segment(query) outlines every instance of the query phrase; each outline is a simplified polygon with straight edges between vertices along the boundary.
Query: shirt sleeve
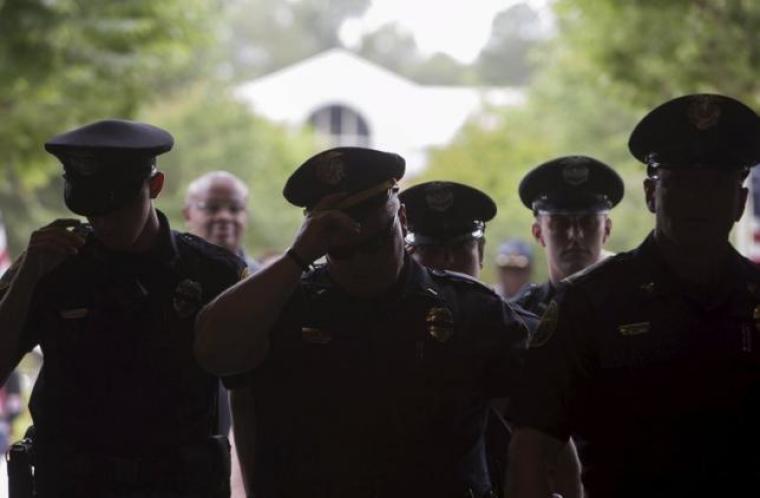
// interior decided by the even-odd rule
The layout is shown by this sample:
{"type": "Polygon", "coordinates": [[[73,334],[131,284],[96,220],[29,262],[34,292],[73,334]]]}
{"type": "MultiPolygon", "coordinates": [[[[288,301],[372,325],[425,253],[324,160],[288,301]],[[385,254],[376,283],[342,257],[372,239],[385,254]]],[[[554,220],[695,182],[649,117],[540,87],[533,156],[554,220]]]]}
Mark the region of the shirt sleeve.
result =
{"type": "Polygon", "coordinates": [[[489,326],[496,327],[496,332],[493,345],[489,348],[489,361],[486,371],[486,393],[491,398],[513,397],[515,391],[518,377],[522,369],[525,354],[530,335],[537,322],[536,317],[532,314],[498,299],[498,303],[494,306],[489,326]]]}
{"type": "Polygon", "coordinates": [[[557,297],[550,303],[530,341],[525,364],[513,402],[510,407],[510,418],[516,425],[530,427],[545,433],[560,440],[566,440],[574,429],[572,421],[575,400],[579,388],[589,379],[594,363],[594,358],[591,333],[594,329],[593,319],[594,315],[591,305],[579,289],[569,286],[558,293],[557,297]]]}

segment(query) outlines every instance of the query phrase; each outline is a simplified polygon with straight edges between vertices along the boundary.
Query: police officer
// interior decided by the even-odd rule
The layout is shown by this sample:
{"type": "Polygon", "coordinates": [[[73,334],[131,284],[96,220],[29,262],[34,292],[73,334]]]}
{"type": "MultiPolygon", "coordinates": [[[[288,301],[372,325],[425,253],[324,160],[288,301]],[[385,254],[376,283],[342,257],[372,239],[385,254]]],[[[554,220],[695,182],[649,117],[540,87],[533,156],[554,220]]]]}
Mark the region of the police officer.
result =
{"type": "Polygon", "coordinates": [[[196,350],[202,364],[217,374],[243,374],[229,383],[247,382],[257,403],[248,423],[255,424],[254,493],[257,497],[445,497],[491,496],[492,492],[484,457],[483,432],[489,399],[511,394],[522,347],[527,338],[529,318],[516,313],[488,288],[464,275],[426,269],[404,253],[406,213],[398,198],[397,182],[405,171],[404,159],[395,154],[361,148],[335,148],[311,157],[291,175],[283,192],[288,201],[306,209],[306,218],[290,249],[271,264],[214,300],[199,316],[196,350]],[[326,255],[326,264],[312,269],[312,263],[326,255]]]}
{"type": "Polygon", "coordinates": [[[503,298],[508,300],[514,298],[524,291],[530,283],[533,267],[533,249],[528,243],[521,239],[513,238],[505,241],[499,246],[495,260],[497,269],[498,281],[495,289],[503,298]]]}
{"type": "Polygon", "coordinates": [[[655,215],[655,229],[637,249],[608,258],[593,269],[570,277],[546,312],[531,343],[525,395],[520,397],[516,417],[521,426],[513,438],[515,498],[544,496],[541,466],[571,433],[579,433],[587,443],[584,478],[589,497],[686,496],[747,496],[760,489],[757,449],[760,444],[760,287],[760,271],[729,244],[729,231],[742,214],[748,192],[742,185],[749,168],[760,162],[760,118],[743,103],[723,95],[695,94],[670,100],[651,111],[637,125],[629,140],[630,153],[647,165],[648,175],[644,183],[647,206],[655,215]]]}
{"type": "Polygon", "coordinates": [[[603,248],[613,227],[608,213],[624,196],[624,184],[619,175],[609,166],[593,158],[584,156],[567,156],[554,159],[540,165],[528,173],[519,184],[519,195],[524,205],[534,213],[535,220],[531,228],[534,238],[545,250],[549,279],[542,285],[530,284],[514,300],[518,305],[539,315],[543,314],[556,291],[557,284],[569,276],[603,259],[603,248]]]}
{"type": "MultiPolygon", "coordinates": [[[[431,268],[461,272],[477,279],[483,266],[483,256],[485,244],[485,223],[494,218],[497,211],[495,203],[489,196],[478,189],[454,182],[435,181],[417,185],[400,193],[399,198],[405,207],[408,227],[406,239],[408,250],[417,262],[431,268]]],[[[512,431],[503,416],[504,404],[496,401],[489,410],[485,436],[487,458],[494,487],[501,497],[503,486],[503,478],[505,474],[507,450],[512,431]]],[[[569,446],[564,452],[560,467],[553,477],[554,489],[567,498],[575,495],[579,487],[577,478],[579,469],[573,447],[569,446]]]]}
{"type": "Polygon", "coordinates": [[[441,181],[421,183],[400,193],[399,198],[406,208],[408,231],[405,239],[410,253],[419,263],[432,268],[459,272],[478,278],[483,266],[486,223],[495,217],[497,208],[493,200],[486,194],[475,188],[455,182],[441,181]]]}
{"type": "Polygon", "coordinates": [[[170,150],[174,141],[169,133],[152,125],[122,120],[102,120],[52,138],[44,147],[61,161],[64,170],[66,206],[75,213],[87,217],[89,225],[74,219],[59,219],[33,233],[25,253],[2,279],[0,309],[0,380],[5,379],[26,351],[40,344],[45,358],[29,404],[35,426],[34,457],[36,489],[40,498],[80,496],[229,496],[229,448],[225,439],[212,438],[215,431],[217,379],[202,370],[192,355],[194,315],[213,297],[240,278],[245,266],[235,256],[194,236],[172,232],[164,215],[152,206],[162,189],[165,175],[156,169],[155,157],[170,150]]]}

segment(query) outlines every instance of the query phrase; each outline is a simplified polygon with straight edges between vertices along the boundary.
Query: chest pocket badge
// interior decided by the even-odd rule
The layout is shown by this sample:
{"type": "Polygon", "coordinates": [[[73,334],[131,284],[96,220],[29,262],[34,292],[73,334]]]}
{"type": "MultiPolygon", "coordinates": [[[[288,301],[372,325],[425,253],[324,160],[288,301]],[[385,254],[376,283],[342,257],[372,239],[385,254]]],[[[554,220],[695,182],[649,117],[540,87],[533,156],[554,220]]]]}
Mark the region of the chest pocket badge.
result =
{"type": "Polygon", "coordinates": [[[328,331],[316,328],[310,327],[302,327],[302,338],[304,342],[312,344],[327,344],[331,342],[333,338],[332,334],[328,331]]]}
{"type": "Polygon", "coordinates": [[[190,279],[183,279],[177,286],[175,290],[172,302],[177,315],[181,318],[187,318],[191,316],[199,309],[202,302],[202,287],[199,283],[190,279]]]}
{"type": "Polygon", "coordinates": [[[636,323],[621,325],[618,328],[620,335],[627,336],[634,336],[650,332],[650,322],[639,322],[636,323]]]}
{"type": "Polygon", "coordinates": [[[452,313],[448,308],[438,307],[434,307],[429,310],[425,319],[428,331],[428,332],[433,338],[442,343],[446,343],[454,335],[454,322],[452,313]]]}
{"type": "Polygon", "coordinates": [[[68,320],[72,320],[79,319],[83,318],[89,315],[89,309],[85,308],[75,308],[73,309],[61,310],[59,313],[61,318],[68,320]]]}

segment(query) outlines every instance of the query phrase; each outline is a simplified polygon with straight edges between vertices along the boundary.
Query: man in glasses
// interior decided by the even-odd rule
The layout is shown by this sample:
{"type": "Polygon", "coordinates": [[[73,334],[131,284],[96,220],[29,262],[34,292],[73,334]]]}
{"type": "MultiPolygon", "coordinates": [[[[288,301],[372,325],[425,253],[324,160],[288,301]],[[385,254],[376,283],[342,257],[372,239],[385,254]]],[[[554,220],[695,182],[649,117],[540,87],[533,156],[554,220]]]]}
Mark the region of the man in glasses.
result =
{"type": "Polygon", "coordinates": [[[519,195],[524,205],[534,213],[535,220],[531,228],[534,238],[545,250],[549,279],[542,285],[531,284],[514,299],[520,306],[539,315],[543,314],[555,294],[558,283],[569,276],[594,264],[603,259],[603,247],[610,235],[612,226],[608,213],[624,196],[624,184],[619,175],[607,165],[593,158],[584,156],[566,156],[557,158],[542,164],[531,171],[524,177],[519,186],[519,195]]]}
{"type": "Polygon", "coordinates": [[[245,260],[250,270],[255,271],[260,265],[245,253],[242,244],[248,220],[248,188],[237,176],[225,171],[212,171],[201,176],[192,181],[187,189],[184,208],[182,212],[189,232],[219,246],[223,247],[245,260]]]}
{"type": "Polygon", "coordinates": [[[442,498],[493,496],[484,456],[483,430],[489,400],[512,393],[520,356],[528,335],[529,318],[517,314],[492,291],[469,277],[424,268],[405,253],[406,212],[399,200],[397,182],[404,175],[405,161],[396,154],[361,148],[335,148],[311,157],[292,174],[283,191],[288,202],[305,209],[305,220],[287,252],[206,307],[197,324],[196,355],[207,369],[230,377],[227,385],[245,385],[251,390],[256,409],[245,422],[255,426],[253,469],[248,469],[252,494],[258,497],[372,498],[434,496],[442,498]],[[326,263],[313,268],[313,263],[325,255],[326,263]]]}

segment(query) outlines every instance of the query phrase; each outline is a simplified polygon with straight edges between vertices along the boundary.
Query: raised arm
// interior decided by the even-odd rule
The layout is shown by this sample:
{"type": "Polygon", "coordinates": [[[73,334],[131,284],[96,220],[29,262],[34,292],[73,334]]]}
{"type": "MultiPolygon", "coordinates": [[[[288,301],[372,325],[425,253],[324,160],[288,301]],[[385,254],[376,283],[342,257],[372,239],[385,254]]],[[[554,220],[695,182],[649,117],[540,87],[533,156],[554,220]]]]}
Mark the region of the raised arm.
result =
{"type": "Polygon", "coordinates": [[[248,371],[259,365],[266,357],[269,346],[269,332],[276,322],[282,310],[297,287],[305,265],[323,256],[332,241],[357,232],[357,227],[353,220],[344,213],[329,209],[330,204],[336,202],[344,195],[326,196],[306,217],[290,249],[295,255],[285,254],[277,258],[274,262],[222,293],[200,311],[196,324],[195,354],[200,364],[209,371],[218,375],[231,375],[248,371]]]}
{"type": "Polygon", "coordinates": [[[0,356],[0,385],[2,385],[21,359],[21,339],[30,311],[33,296],[39,280],[64,260],[77,252],[84,243],[84,239],[68,229],[80,225],[80,221],[73,219],[60,219],[34,232],[31,236],[28,247],[0,282],[0,356]]]}

